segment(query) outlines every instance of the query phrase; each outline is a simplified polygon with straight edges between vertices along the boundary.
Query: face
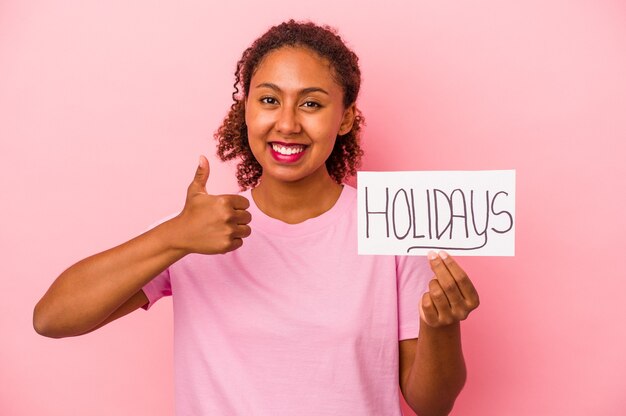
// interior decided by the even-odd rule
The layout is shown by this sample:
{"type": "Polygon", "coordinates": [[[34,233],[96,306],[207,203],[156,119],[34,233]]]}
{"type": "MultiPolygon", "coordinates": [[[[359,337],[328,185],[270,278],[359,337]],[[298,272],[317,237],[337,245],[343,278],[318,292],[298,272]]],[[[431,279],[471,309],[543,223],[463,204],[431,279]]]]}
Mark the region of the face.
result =
{"type": "Polygon", "coordinates": [[[354,117],[354,106],[343,108],[343,89],[334,79],[329,61],[306,48],[292,47],[283,47],[266,55],[251,78],[250,88],[246,103],[245,119],[247,124],[249,144],[253,154],[263,169],[262,182],[270,181],[293,182],[305,180],[325,180],[329,178],[325,163],[332,151],[337,135],[343,135],[351,130],[354,117]]]}

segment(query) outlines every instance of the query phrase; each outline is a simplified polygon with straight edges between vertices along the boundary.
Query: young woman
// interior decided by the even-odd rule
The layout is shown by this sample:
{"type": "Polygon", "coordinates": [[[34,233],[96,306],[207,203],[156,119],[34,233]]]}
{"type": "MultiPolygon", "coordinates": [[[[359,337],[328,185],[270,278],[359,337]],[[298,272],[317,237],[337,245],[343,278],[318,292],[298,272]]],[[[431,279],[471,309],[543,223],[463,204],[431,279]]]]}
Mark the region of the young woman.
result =
{"type": "Polygon", "coordinates": [[[234,104],[216,135],[219,155],[224,160],[239,158],[237,178],[244,191],[237,195],[209,195],[205,187],[209,177],[208,160],[202,155],[182,212],[126,243],[78,262],[60,275],[34,309],[34,325],[38,333],[55,338],[85,334],[141,307],[147,309],[162,296],[174,295],[176,411],[180,415],[400,415],[398,386],[411,407],[422,416],[448,414],[466,379],[458,325],[478,304],[478,294],[462,269],[444,251],[427,257],[357,256],[356,191],[342,182],[355,172],[360,160],[359,133],[362,120],[356,101],[361,83],[357,57],[331,28],[290,21],[271,28],[248,48],[237,65],[234,104]]]}

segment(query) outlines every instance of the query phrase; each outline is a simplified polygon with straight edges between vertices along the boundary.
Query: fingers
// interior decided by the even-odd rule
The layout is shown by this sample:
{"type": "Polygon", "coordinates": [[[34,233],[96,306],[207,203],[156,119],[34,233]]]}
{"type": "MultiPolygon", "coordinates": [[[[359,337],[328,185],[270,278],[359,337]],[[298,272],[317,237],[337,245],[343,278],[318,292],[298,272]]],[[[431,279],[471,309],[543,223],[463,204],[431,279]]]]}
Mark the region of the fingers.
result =
{"type": "Polygon", "coordinates": [[[239,248],[243,245],[243,239],[241,238],[236,238],[231,241],[231,244],[227,251],[233,251],[239,248]]]}
{"type": "MultiPolygon", "coordinates": [[[[442,257],[438,256],[434,252],[430,252],[428,255],[430,262],[431,268],[434,272],[438,281],[450,304],[451,305],[455,305],[463,302],[464,300],[463,296],[458,286],[455,278],[446,265],[442,257]]],[[[446,256],[445,252],[441,252],[443,256],[446,256]]]]}
{"type": "Polygon", "coordinates": [[[221,212],[223,221],[230,224],[238,225],[242,225],[250,223],[252,218],[250,212],[245,209],[249,206],[249,202],[245,197],[241,197],[238,195],[221,195],[216,197],[215,198],[216,204],[218,208],[218,212],[221,212]]]}
{"type": "Polygon", "coordinates": [[[239,248],[243,245],[243,240],[251,235],[251,227],[247,225],[237,225],[231,233],[230,236],[230,242],[228,246],[225,251],[231,251],[235,250],[239,248]]]}
{"type": "Polygon", "coordinates": [[[244,239],[251,235],[251,227],[247,225],[237,225],[229,234],[229,236],[225,244],[218,252],[220,253],[224,253],[235,250],[243,246],[244,239]]]}
{"type": "MultiPolygon", "coordinates": [[[[210,168],[208,160],[203,154],[199,158],[199,162],[192,182],[189,187],[189,191],[192,193],[207,193],[206,187],[210,173],[210,168]]],[[[230,202],[233,208],[239,210],[244,210],[250,207],[250,203],[247,198],[239,195],[223,195],[222,197],[230,202]]]]}
{"type": "Polygon", "coordinates": [[[250,213],[248,211],[244,210],[235,210],[233,215],[233,219],[232,223],[240,225],[244,225],[250,223],[252,218],[250,213]]]}
{"type": "MultiPolygon", "coordinates": [[[[232,238],[236,239],[240,239],[248,237],[251,233],[251,228],[248,224],[250,223],[252,218],[250,213],[244,209],[235,209],[232,219],[232,224],[235,224],[234,229],[232,233],[232,238]]],[[[244,197],[243,199],[247,201],[244,197]]]]}
{"type": "Polygon", "coordinates": [[[470,312],[478,306],[478,294],[473,284],[463,269],[445,251],[441,251],[438,255],[432,251],[428,255],[430,265],[435,274],[435,278],[429,282],[429,291],[424,294],[420,303],[420,317],[429,325],[435,327],[445,326],[466,319],[470,312]]]}
{"type": "MultiPolygon", "coordinates": [[[[426,302],[426,306],[432,304],[432,310],[430,313],[429,321],[432,326],[441,326],[449,325],[466,317],[460,317],[458,312],[464,309],[457,306],[451,306],[445,292],[437,279],[434,279],[429,282],[429,292],[427,293],[429,298],[426,302]],[[433,325],[433,319],[436,324],[433,325]]],[[[426,309],[425,312],[429,312],[426,309]]]]}
{"type": "Polygon", "coordinates": [[[475,308],[478,306],[478,293],[473,284],[465,272],[452,257],[448,255],[445,251],[441,251],[439,255],[449,272],[451,276],[453,276],[457,286],[466,303],[468,303],[475,308]]]}
{"type": "Polygon", "coordinates": [[[251,232],[251,227],[247,225],[238,225],[232,234],[232,238],[237,239],[241,239],[250,236],[251,232]]]}
{"type": "Polygon", "coordinates": [[[437,310],[435,306],[429,292],[424,293],[420,302],[420,316],[422,320],[426,323],[431,326],[436,326],[439,319],[437,310]]]}
{"type": "Polygon", "coordinates": [[[230,238],[234,240],[240,240],[247,237],[251,234],[251,227],[248,225],[252,219],[251,213],[244,208],[249,207],[249,202],[246,198],[235,195],[219,195],[220,202],[226,210],[227,213],[224,219],[228,225],[230,238]]]}
{"type": "Polygon", "coordinates": [[[248,199],[240,195],[230,195],[230,199],[234,208],[237,210],[245,210],[249,208],[250,207],[250,203],[248,199]]]}
{"type": "Polygon", "coordinates": [[[210,168],[208,160],[203,154],[199,158],[199,163],[197,168],[195,174],[194,178],[188,189],[189,193],[207,193],[206,189],[206,185],[209,177],[210,172],[210,168]]]}
{"type": "Polygon", "coordinates": [[[181,230],[178,245],[190,253],[209,254],[221,254],[235,250],[243,245],[243,239],[251,236],[251,229],[249,225],[251,221],[251,215],[248,211],[251,201],[240,195],[212,195],[208,193],[206,187],[210,172],[209,161],[205,156],[201,154],[194,177],[188,188],[185,204],[179,218],[182,220],[177,223],[181,230]]]}

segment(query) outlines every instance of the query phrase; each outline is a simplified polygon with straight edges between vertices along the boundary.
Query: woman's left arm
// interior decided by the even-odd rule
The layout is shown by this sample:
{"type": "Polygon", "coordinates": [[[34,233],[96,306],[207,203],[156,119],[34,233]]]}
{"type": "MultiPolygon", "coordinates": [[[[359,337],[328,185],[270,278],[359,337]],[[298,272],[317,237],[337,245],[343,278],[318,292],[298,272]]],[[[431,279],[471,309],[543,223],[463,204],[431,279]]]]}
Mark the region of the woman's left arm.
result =
{"type": "Polygon", "coordinates": [[[400,386],[405,399],[414,411],[421,416],[431,416],[448,415],[465,382],[466,370],[461,346],[460,323],[480,304],[477,291],[465,272],[446,252],[442,251],[438,255],[431,251],[428,256],[435,278],[429,282],[429,291],[423,295],[420,305],[420,330],[418,339],[400,341],[400,386]]]}

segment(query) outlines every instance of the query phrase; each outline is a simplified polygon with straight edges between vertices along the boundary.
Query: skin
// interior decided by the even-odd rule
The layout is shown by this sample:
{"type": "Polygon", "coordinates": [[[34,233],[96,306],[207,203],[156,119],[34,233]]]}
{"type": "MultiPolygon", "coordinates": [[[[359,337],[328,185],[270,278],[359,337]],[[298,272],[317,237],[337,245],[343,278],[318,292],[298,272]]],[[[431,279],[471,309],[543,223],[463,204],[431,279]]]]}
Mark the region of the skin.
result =
{"type": "Polygon", "coordinates": [[[319,215],[331,208],[341,194],[341,187],[328,174],[325,163],[332,151],[337,135],[350,132],[355,116],[354,105],[344,108],[342,87],[335,81],[329,62],[308,49],[291,47],[284,47],[267,54],[251,78],[250,93],[246,100],[246,119],[250,148],[263,169],[260,184],[252,190],[252,195],[258,207],[268,215],[288,223],[297,223],[319,215]],[[270,146],[271,142],[305,144],[304,155],[295,163],[285,163],[275,160],[271,155],[270,146]]]}
{"type": "Polygon", "coordinates": [[[455,260],[443,250],[438,255],[431,251],[428,256],[431,268],[436,276],[429,282],[429,291],[424,294],[420,302],[420,330],[418,338],[400,341],[400,386],[405,399],[414,411],[421,416],[436,416],[449,414],[459,393],[462,389],[466,379],[466,369],[461,346],[460,322],[465,319],[479,304],[478,293],[468,276],[455,260]]]}
{"type": "MultiPolygon", "coordinates": [[[[335,82],[329,62],[307,49],[286,47],[268,54],[252,77],[250,93],[246,101],[246,121],[251,150],[263,169],[262,182],[251,192],[255,202],[267,214],[288,223],[297,223],[321,214],[332,207],[341,193],[341,187],[331,179],[324,164],[331,152],[337,135],[349,132],[354,120],[354,105],[343,108],[343,89],[335,82]],[[304,156],[295,163],[282,163],[271,156],[268,144],[274,142],[307,144],[304,156]]],[[[400,365],[400,386],[407,403],[421,416],[448,415],[465,382],[466,372],[461,346],[460,324],[478,304],[477,292],[464,270],[443,251],[439,257],[434,252],[429,256],[431,267],[435,275],[421,301],[420,308],[421,329],[418,339],[404,340],[399,343],[400,365]]]]}
{"type": "MultiPolygon", "coordinates": [[[[283,47],[268,54],[259,65],[251,80],[250,92],[245,102],[249,142],[252,152],[263,168],[261,182],[251,193],[257,206],[268,215],[288,223],[298,223],[326,212],[336,203],[342,188],[328,174],[325,163],[332,150],[336,137],[351,131],[355,115],[354,105],[344,107],[342,87],[335,81],[330,63],[308,49],[283,47]],[[304,155],[295,163],[282,162],[272,157],[270,147],[271,142],[296,143],[306,146],[304,155]]],[[[148,301],[141,288],[161,271],[189,253],[217,254],[239,249],[250,232],[249,200],[237,195],[209,195],[206,190],[209,173],[208,160],[202,155],[194,178],[189,186],[183,211],[176,217],[125,243],[76,263],[61,274],[34,308],[33,324],[38,333],[55,338],[86,334],[145,305],[148,301]]],[[[401,390],[408,404],[421,416],[448,415],[465,381],[466,373],[461,347],[460,324],[479,303],[476,290],[464,271],[451,257],[442,252],[428,255],[434,276],[419,305],[421,325],[418,339],[399,341],[400,366],[399,371],[401,390]]]]}
{"type": "Polygon", "coordinates": [[[246,198],[236,195],[209,195],[206,190],[206,184],[209,177],[209,163],[202,155],[194,177],[188,188],[185,205],[180,214],[137,237],[116,247],[86,258],[71,266],[58,277],[34,308],[33,325],[38,333],[48,337],[57,338],[80,335],[90,332],[145,305],[148,301],[141,288],[167,267],[190,253],[215,254],[225,253],[241,247],[245,238],[250,235],[250,214],[247,210],[249,202],[246,198]]]}

